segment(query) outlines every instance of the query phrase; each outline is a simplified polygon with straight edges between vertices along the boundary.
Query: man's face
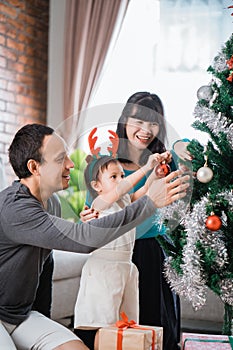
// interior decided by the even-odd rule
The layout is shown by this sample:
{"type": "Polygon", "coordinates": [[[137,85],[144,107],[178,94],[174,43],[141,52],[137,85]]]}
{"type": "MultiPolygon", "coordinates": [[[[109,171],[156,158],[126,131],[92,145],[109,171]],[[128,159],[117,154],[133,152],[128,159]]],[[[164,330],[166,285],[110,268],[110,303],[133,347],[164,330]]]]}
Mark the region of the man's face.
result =
{"type": "Polygon", "coordinates": [[[41,151],[42,157],[42,161],[40,165],[40,181],[41,191],[55,192],[60,190],[65,189],[69,186],[70,174],[70,169],[74,167],[74,164],[69,157],[67,151],[67,147],[64,140],[58,135],[54,133],[55,134],[45,136],[42,147],[41,151]]]}

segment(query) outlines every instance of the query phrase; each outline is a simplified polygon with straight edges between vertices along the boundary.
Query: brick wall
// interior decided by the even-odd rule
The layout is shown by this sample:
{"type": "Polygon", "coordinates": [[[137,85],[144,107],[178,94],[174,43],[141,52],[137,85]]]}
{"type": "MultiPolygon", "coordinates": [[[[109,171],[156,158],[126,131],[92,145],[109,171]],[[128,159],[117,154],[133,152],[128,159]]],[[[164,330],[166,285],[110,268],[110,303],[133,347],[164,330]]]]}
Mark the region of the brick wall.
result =
{"type": "Polygon", "coordinates": [[[13,174],[8,162],[8,158],[7,154],[9,145],[15,133],[21,125],[34,122],[46,124],[47,92],[48,44],[49,6],[49,0],[0,0],[0,155],[6,167],[6,172],[9,178],[13,174]]]}

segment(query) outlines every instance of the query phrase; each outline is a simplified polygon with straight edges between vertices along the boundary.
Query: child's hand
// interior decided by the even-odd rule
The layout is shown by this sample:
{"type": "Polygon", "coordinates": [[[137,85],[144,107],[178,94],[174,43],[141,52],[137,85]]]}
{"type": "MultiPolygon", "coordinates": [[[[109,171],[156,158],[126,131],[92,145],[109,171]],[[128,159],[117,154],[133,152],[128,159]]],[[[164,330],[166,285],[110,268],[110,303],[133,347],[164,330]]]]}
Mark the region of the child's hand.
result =
{"type": "Polygon", "coordinates": [[[99,218],[98,217],[99,213],[97,212],[99,211],[97,211],[92,208],[87,207],[89,206],[84,206],[84,210],[81,212],[80,213],[80,220],[84,223],[93,219],[99,218]]]}
{"type": "Polygon", "coordinates": [[[145,166],[146,170],[147,171],[148,171],[154,168],[160,161],[160,155],[159,153],[155,153],[155,154],[150,155],[147,162],[145,166]]]}
{"type": "Polygon", "coordinates": [[[172,157],[171,153],[168,151],[162,153],[161,154],[157,153],[150,155],[146,164],[146,167],[147,171],[150,170],[154,168],[160,163],[164,161],[167,163],[169,163],[171,161],[172,157]]]}
{"type": "Polygon", "coordinates": [[[162,158],[163,159],[159,162],[162,163],[160,162],[170,163],[172,160],[172,155],[170,151],[166,151],[160,154],[160,155],[162,158]]]}

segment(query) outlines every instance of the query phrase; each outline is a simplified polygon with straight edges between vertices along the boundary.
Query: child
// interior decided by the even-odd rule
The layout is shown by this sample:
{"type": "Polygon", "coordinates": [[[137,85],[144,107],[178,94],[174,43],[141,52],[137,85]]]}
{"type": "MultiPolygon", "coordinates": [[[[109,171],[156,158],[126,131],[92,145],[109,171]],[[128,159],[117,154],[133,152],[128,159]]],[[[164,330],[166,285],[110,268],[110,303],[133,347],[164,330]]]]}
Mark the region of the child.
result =
{"type": "MultiPolygon", "coordinates": [[[[101,327],[108,326],[115,323],[120,317],[120,312],[124,311],[130,319],[134,319],[138,323],[139,304],[138,295],[138,270],[131,260],[135,239],[135,228],[117,239],[94,252],[83,267],[79,292],[75,307],[75,332],[86,344],[90,349],[94,349],[93,343],[96,331],[101,327]]],[[[165,152],[161,154],[156,153],[150,156],[146,164],[130,176],[125,178],[122,166],[117,159],[113,149],[107,148],[113,151],[111,156],[102,156],[95,154],[100,158],[93,158],[86,167],[84,175],[87,188],[93,200],[91,207],[99,212],[99,217],[105,216],[120,210],[132,202],[145,194],[150,184],[156,177],[155,171],[151,172],[144,186],[130,196],[128,193],[143,176],[160,163],[164,161],[169,162],[171,158],[170,152],[165,152]]],[[[110,138],[114,143],[114,149],[117,149],[117,139],[110,138]]],[[[96,153],[92,145],[90,147],[92,152],[96,153]]],[[[96,129],[91,134],[91,138],[96,130],[96,129]]],[[[116,134],[111,131],[112,135],[116,134]]]]}

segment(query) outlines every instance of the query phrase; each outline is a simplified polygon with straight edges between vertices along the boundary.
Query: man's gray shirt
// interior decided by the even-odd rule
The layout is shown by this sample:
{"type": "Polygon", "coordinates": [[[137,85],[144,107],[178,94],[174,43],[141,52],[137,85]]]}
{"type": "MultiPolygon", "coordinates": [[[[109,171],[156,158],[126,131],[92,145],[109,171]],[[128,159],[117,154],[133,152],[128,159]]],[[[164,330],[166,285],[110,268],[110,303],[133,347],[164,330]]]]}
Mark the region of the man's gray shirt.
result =
{"type": "Polygon", "coordinates": [[[150,198],[145,196],[119,212],[102,218],[93,220],[86,223],[73,223],[52,215],[45,211],[41,203],[30,193],[29,189],[16,180],[12,185],[0,192],[0,320],[17,325],[26,319],[32,307],[39,281],[39,277],[43,267],[43,263],[52,249],[62,250],[83,253],[88,253],[110,242],[137,225],[155,212],[155,208],[150,198]]]}

